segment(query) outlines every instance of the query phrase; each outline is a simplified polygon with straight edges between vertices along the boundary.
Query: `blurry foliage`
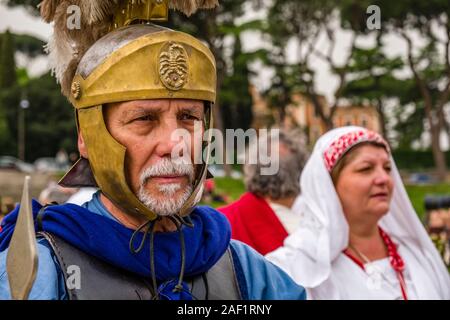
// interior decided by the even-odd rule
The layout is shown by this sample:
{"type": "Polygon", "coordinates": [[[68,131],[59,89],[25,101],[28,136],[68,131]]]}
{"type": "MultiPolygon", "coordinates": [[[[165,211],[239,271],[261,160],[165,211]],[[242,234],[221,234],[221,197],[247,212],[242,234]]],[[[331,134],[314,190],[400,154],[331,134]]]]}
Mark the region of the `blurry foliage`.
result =
{"type": "Polygon", "coordinates": [[[42,0],[3,0],[3,1],[7,6],[12,7],[22,6],[31,14],[36,16],[39,15],[39,11],[37,7],[40,2],[42,2],[42,0]]]}
{"type": "Polygon", "coordinates": [[[189,18],[178,12],[170,12],[168,26],[172,28],[186,32],[206,42],[216,58],[217,76],[217,97],[215,109],[215,115],[216,127],[221,130],[228,128],[248,128],[252,120],[252,106],[253,102],[249,92],[249,79],[251,75],[248,68],[249,63],[261,56],[258,52],[248,53],[243,53],[239,35],[248,30],[260,30],[262,21],[250,21],[237,25],[236,20],[245,14],[244,7],[249,4],[255,6],[260,4],[258,0],[247,1],[243,0],[234,0],[232,1],[220,1],[220,6],[212,10],[200,10],[189,18]]]}
{"type": "Polygon", "coordinates": [[[17,156],[17,148],[18,116],[20,100],[25,94],[30,103],[30,107],[25,110],[25,125],[26,146],[25,153],[27,161],[34,161],[37,157],[54,156],[60,148],[64,148],[68,152],[76,151],[76,145],[77,139],[73,108],[64,96],[60,92],[60,88],[49,72],[39,77],[30,79],[24,87],[17,85],[1,93],[2,105],[6,107],[6,111],[10,132],[10,140],[6,147],[1,147],[2,154],[17,156]]]}
{"type": "MultiPolygon", "coordinates": [[[[228,128],[246,128],[250,126],[252,119],[252,108],[253,102],[249,90],[249,73],[248,64],[258,57],[258,51],[253,53],[243,53],[241,49],[240,36],[244,31],[260,29],[260,22],[252,21],[239,24],[237,20],[244,15],[246,6],[259,6],[261,0],[234,0],[232,1],[219,1],[220,6],[212,10],[200,10],[189,18],[178,12],[170,12],[169,16],[168,27],[188,33],[206,42],[216,59],[217,77],[217,95],[214,110],[214,124],[216,128],[222,131],[228,128]]],[[[227,163],[224,167],[227,176],[231,173],[231,167],[227,163]]]]}
{"type": "MultiPolygon", "coordinates": [[[[316,70],[311,59],[317,58],[328,67],[329,71],[338,79],[338,85],[334,93],[335,105],[342,96],[342,89],[346,82],[348,59],[342,63],[337,63],[334,58],[334,49],[337,41],[335,23],[338,18],[339,8],[339,2],[328,0],[305,1],[287,0],[276,0],[269,4],[267,22],[264,32],[270,40],[272,48],[267,60],[267,65],[275,71],[269,90],[265,93],[269,100],[270,105],[278,110],[280,120],[282,124],[285,114],[285,108],[292,102],[291,98],[295,92],[300,92],[311,100],[317,114],[329,130],[333,127],[332,120],[334,110],[333,105],[329,114],[320,100],[321,94],[317,90],[316,70]],[[331,45],[325,50],[320,50],[320,38],[324,34],[331,45]],[[296,45],[295,61],[289,60],[287,55],[289,46],[296,45]]],[[[354,39],[352,39],[349,50],[350,55],[352,50],[354,39]]]]}
{"type": "Polygon", "coordinates": [[[18,119],[19,107],[21,99],[27,99],[31,105],[25,111],[26,160],[32,161],[39,157],[54,156],[59,149],[63,148],[70,152],[76,150],[76,129],[73,108],[60,92],[60,88],[55,79],[48,73],[36,78],[30,78],[25,68],[17,68],[14,58],[14,53],[20,52],[26,55],[28,59],[32,59],[42,54],[43,41],[28,35],[17,35],[6,32],[0,35],[0,62],[0,120],[0,155],[6,155],[17,156],[18,130],[18,119]]]}
{"type": "MultiPolygon", "coordinates": [[[[397,116],[398,122],[395,127],[396,130],[402,133],[398,140],[398,150],[410,150],[412,143],[420,139],[422,134],[424,130],[424,124],[425,114],[423,104],[419,102],[413,105],[414,111],[407,116],[402,118],[401,114],[403,110],[401,109],[397,110],[397,116]]],[[[427,154],[427,155],[432,163],[432,156],[431,152],[427,154]]],[[[415,162],[418,159],[414,158],[415,162]]]]}
{"type": "Polygon", "coordinates": [[[15,47],[16,51],[18,51],[24,54],[29,58],[32,59],[45,54],[44,49],[45,42],[32,36],[24,34],[15,34],[14,37],[15,47]]]}
{"type": "Polygon", "coordinates": [[[3,89],[9,88],[15,85],[16,81],[15,66],[15,53],[16,49],[13,35],[8,31],[4,32],[6,33],[0,35],[1,40],[0,53],[0,88],[3,89]]]}
{"type": "MultiPolygon", "coordinates": [[[[414,185],[405,185],[406,190],[413,206],[420,219],[423,221],[426,221],[425,198],[431,195],[435,196],[440,195],[448,195],[448,191],[450,187],[449,183],[432,183],[434,184],[414,185]]],[[[428,156],[432,158],[430,153],[428,156]]]]}
{"type": "Polygon", "coordinates": [[[4,34],[0,35],[0,104],[0,150],[8,149],[10,147],[11,139],[11,130],[6,107],[3,97],[5,93],[5,91],[10,89],[16,85],[15,66],[15,62],[14,53],[15,55],[14,41],[13,37],[8,30],[4,34]]]}
{"type": "Polygon", "coordinates": [[[405,94],[405,80],[401,80],[395,77],[393,73],[402,69],[404,65],[402,59],[398,57],[394,58],[388,58],[382,51],[379,43],[375,46],[369,49],[354,47],[348,67],[349,77],[353,80],[349,80],[343,88],[342,95],[351,101],[354,105],[369,106],[373,106],[377,110],[380,120],[380,127],[384,136],[387,137],[387,123],[385,106],[388,100],[405,94]]]}
{"type": "MultiPolygon", "coordinates": [[[[417,96],[413,91],[409,100],[415,104],[415,114],[409,116],[409,121],[402,120],[396,128],[403,128],[412,125],[411,120],[417,120],[422,116],[426,121],[431,138],[431,146],[435,163],[440,179],[444,179],[446,175],[446,165],[445,156],[440,146],[440,137],[443,130],[450,134],[450,126],[444,116],[443,110],[449,99],[450,93],[450,2],[446,0],[432,0],[428,1],[412,0],[397,1],[379,0],[371,1],[365,0],[357,1],[344,0],[341,12],[341,24],[345,27],[366,34],[371,33],[366,28],[364,13],[368,5],[379,5],[381,12],[381,30],[377,31],[379,37],[389,34],[395,34],[406,42],[407,53],[403,58],[404,65],[412,74],[410,79],[419,95],[417,96]],[[420,36],[423,41],[417,41],[412,36],[413,31],[420,36]],[[437,27],[444,32],[436,32],[437,27]]],[[[416,130],[408,127],[407,131],[416,134],[416,130]]],[[[423,128],[423,121],[414,125],[423,128]]],[[[412,139],[406,137],[405,142],[412,139]]]]}
{"type": "Polygon", "coordinates": [[[225,129],[236,129],[240,128],[247,130],[251,125],[253,119],[252,106],[253,102],[249,92],[250,82],[249,80],[250,72],[248,68],[248,62],[251,56],[243,53],[241,47],[241,41],[238,35],[235,39],[233,54],[231,58],[233,65],[232,71],[225,76],[220,94],[223,124],[225,129]]]}

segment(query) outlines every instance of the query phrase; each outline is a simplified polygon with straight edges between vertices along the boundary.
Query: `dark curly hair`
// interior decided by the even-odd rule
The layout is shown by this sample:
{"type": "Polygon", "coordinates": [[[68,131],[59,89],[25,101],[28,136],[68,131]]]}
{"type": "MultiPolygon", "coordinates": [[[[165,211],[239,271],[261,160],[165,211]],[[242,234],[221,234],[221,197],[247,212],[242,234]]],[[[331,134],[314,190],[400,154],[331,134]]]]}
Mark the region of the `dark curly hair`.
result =
{"type": "MultiPolygon", "coordinates": [[[[244,181],[247,191],[251,192],[261,197],[269,197],[274,200],[282,198],[297,196],[300,192],[300,188],[299,179],[304,166],[308,157],[308,153],[305,146],[305,140],[302,134],[296,131],[288,132],[281,130],[279,132],[279,148],[280,156],[276,159],[271,158],[271,164],[263,164],[259,163],[253,164],[246,163],[244,166],[244,181]],[[272,161],[278,161],[279,171],[272,175],[261,175],[261,169],[273,165],[272,161]]],[[[258,138],[266,141],[260,141],[260,145],[268,145],[271,141],[274,134],[258,138]]]]}

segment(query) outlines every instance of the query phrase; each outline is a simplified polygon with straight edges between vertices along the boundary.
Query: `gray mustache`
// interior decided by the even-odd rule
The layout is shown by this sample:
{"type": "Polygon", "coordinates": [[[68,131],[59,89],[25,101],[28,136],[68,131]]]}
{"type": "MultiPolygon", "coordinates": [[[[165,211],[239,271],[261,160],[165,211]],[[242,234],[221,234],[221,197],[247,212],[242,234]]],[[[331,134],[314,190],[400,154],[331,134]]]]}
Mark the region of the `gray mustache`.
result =
{"type": "Polygon", "coordinates": [[[169,175],[181,175],[188,176],[191,182],[194,178],[194,168],[192,164],[179,163],[175,162],[168,158],[164,158],[164,159],[153,165],[148,167],[141,173],[140,178],[140,182],[143,186],[150,178],[155,177],[169,175]]]}

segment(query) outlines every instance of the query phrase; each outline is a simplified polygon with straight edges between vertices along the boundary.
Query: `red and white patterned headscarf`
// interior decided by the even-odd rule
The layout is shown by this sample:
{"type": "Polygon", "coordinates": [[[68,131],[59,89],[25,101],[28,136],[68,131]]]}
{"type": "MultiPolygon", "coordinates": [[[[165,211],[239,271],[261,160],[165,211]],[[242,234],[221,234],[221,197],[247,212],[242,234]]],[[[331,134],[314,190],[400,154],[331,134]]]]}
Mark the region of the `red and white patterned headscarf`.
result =
{"type": "Polygon", "coordinates": [[[384,145],[387,151],[390,152],[388,143],[378,133],[366,129],[362,129],[350,132],[349,132],[339,137],[339,138],[332,142],[328,149],[323,153],[326,168],[330,173],[338,161],[345,154],[353,147],[358,144],[364,142],[375,142],[384,145]]]}

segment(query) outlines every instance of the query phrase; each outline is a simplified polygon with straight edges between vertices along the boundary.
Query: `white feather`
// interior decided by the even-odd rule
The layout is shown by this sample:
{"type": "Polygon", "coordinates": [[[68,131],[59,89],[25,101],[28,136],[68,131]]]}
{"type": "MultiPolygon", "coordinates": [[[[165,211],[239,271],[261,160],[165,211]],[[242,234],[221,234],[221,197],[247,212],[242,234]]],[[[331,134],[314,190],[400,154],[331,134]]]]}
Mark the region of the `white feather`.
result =
{"type": "MultiPolygon", "coordinates": [[[[46,7],[41,13],[50,21],[54,21],[54,27],[53,34],[45,48],[49,55],[50,67],[58,82],[65,86],[70,72],[73,68],[73,62],[80,58],[91,44],[90,41],[93,41],[104,34],[96,33],[109,23],[110,16],[116,9],[119,0],[43,0],[41,5],[45,2],[46,7]],[[65,19],[67,19],[66,8],[71,4],[75,4],[80,6],[81,12],[81,17],[84,27],[83,34],[66,32],[65,25],[65,19]]],[[[218,5],[218,0],[169,0],[169,7],[180,11],[188,16],[203,8],[212,8],[218,5]]],[[[128,0],[137,3],[142,3],[151,0],[128,0]]],[[[69,88],[63,88],[63,92],[67,92],[69,88]]]]}
{"type": "Polygon", "coordinates": [[[49,41],[45,47],[45,49],[49,56],[49,66],[53,75],[54,75],[58,82],[60,83],[68,66],[70,62],[73,58],[75,53],[74,46],[70,41],[62,41],[58,39],[58,33],[54,31],[54,34],[50,37],[49,41]]]}

